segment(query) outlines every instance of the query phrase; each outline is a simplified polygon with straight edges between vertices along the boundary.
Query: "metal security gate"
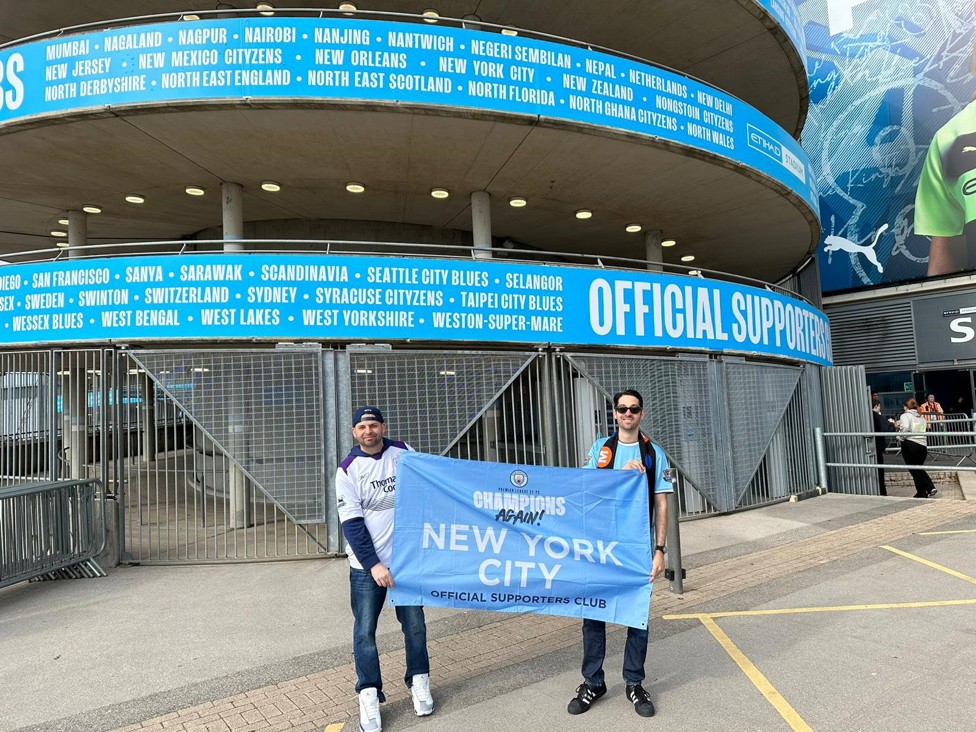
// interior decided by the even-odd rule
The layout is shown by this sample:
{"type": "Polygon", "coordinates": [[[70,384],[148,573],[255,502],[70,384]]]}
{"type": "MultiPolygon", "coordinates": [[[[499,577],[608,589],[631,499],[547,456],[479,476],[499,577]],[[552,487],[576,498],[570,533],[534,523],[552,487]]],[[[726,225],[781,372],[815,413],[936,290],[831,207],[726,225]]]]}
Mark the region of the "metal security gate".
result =
{"type": "Polygon", "coordinates": [[[386,411],[390,434],[422,451],[469,459],[579,467],[594,439],[613,431],[610,395],[625,387],[637,388],[645,397],[645,430],[664,447],[679,474],[679,504],[684,516],[730,511],[777,501],[814,486],[816,471],[808,404],[820,400],[803,368],[706,357],[658,357],[559,353],[431,352],[394,351],[387,348],[348,351],[349,383],[338,402],[350,410],[354,405],[377,404],[386,411]]]}
{"type": "MultiPolygon", "coordinates": [[[[824,414],[824,431],[828,433],[872,433],[873,429],[869,391],[864,366],[838,366],[822,370],[824,383],[824,403],[832,406],[824,414]]],[[[835,436],[826,443],[826,460],[830,463],[864,464],[876,462],[874,438],[856,434],[844,436],[835,436]]],[[[829,467],[827,478],[830,491],[858,495],[879,495],[879,486],[875,471],[853,468],[829,467]]]]}
{"type": "Polygon", "coordinates": [[[802,368],[749,362],[739,358],[621,356],[577,354],[561,356],[566,362],[559,383],[571,383],[579,417],[574,429],[587,437],[577,446],[587,450],[589,441],[612,430],[611,395],[624,387],[636,388],[644,398],[646,416],[642,428],[664,448],[677,472],[679,508],[683,517],[736,510],[778,501],[814,485],[815,467],[811,434],[804,417],[806,392],[802,368]],[[590,392],[579,382],[582,378],[590,387],[590,392]]]}
{"type": "Polygon", "coordinates": [[[267,350],[133,351],[120,354],[118,388],[120,405],[137,405],[137,409],[120,409],[118,467],[121,485],[125,562],[186,562],[293,558],[337,551],[335,532],[330,526],[331,511],[324,490],[327,452],[336,453],[325,426],[321,349],[316,346],[267,350]]]}
{"type": "MultiPolygon", "coordinates": [[[[367,349],[347,350],[347,378],[340,381],[340,424],[348,425],[348,416],[356,405],[375,404],[383,409],[392,436],[423,452],[467,459],[526,464],[547,464],[542,424],[534,410],[545,398],[545,355],[536,353],[416,351],[399,351],[367,349]]],[[[348,429],[340,429],[343,451],[351,447],[351,435],[348,429]]]]}
{"type": "Polygon", "coordinates": [[[542,348],[531,352],[394,350],[388,346],[352,346],[332,351],[313,344],[243,349],[38,351],[0,354],[0,406],[4,413],[0,486],[64,479],[98,478],[109,498],[118,497],[123,561],[134,563],[247,561],[319,556],[342,551],[333,479],[338,463],[353,445],[349,421],[354,406],[375,403],[385,411],[391,435],[424,452],[468,459],[534,465],[579,466],[595,438],[612,432],[611,394],[634,386],[645,396],[646,431],[664,447],[677,471],[680,514],[686,518],[741,509],[781,500],[816,484],[812,427],[821,423],[820,368],[765,364],[727,357],[568,353],[542,348]]]}
{"type": "Polygon", "coordinates": [[[96,478],[106,483],[107,471],[104,458],[109,454],[110,439],[106,421],[110,411],[111,391],[109,384],[113,354],[112,350],[82,349],[71,351],[50,350],[0,353],[0,486],[13,486],[72,478],[77,479],[96,478]]]}

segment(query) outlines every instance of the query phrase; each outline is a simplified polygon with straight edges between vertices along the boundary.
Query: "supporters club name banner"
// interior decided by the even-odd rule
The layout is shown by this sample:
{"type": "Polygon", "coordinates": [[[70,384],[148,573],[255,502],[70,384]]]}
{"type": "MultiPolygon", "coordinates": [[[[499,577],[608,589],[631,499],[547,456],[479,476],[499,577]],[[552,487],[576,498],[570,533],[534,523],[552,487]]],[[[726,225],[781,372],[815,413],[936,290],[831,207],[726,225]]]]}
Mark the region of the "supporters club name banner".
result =
{"type": "Polygon", "coordinates": [[[651,592],[651,553],[647,478],[637,471],[591,470],[511,465],[459,460],[406,452],[398,462],[392,573],[396,584],[389,594],[392,605],[441,606],[511,612],[528,612],[589,618],[646,629],[651,592]]]}
{"type": "Polygon", "coordinates": [[[172,339],[241,340],[412,340],[635,346],[759,354],[829,365],[831,356],[829,324],[825,316],[807,303],[771,291],[724,282],[630,270],[591,269],[478,261],[331,255],[227,254],[91,259],[0,267],[0,343],[7,345],[95,341],[138,342],[172,339]]]}
{"type": "MultiPolygon", "coordinates": [[[[643,134],[713,153],[765,174],[794,192],[818,218],[819,204],[809,159],[791,135],[749,105],[714,88],[684,76],[626,58],[574,46],[478,30],[372,20],[291,17],[184,21],[118,28],[31,42],[0,52],[0,125],[44,115],[84,112],[135,105],[169,105],[210,100],[306,99],[406,103],[468,108],[554,118],[643,134]]],[[[784,4],[779,0],[764,0],[763,7],[770,12],[784,4]]]]}

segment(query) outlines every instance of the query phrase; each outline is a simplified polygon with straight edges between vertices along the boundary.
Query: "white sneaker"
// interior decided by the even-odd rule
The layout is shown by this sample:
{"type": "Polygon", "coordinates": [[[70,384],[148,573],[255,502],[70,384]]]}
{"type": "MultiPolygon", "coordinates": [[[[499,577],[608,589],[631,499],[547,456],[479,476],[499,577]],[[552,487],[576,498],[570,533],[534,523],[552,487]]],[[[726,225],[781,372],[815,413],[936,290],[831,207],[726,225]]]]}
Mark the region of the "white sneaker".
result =
{"type": "Polygon", "coordinates": [[[417,716],[426,716],[431,714],[434,710],[434,703],[430,691],[430,683],[429,674],[417,674],[412,677],[411,691],[414,708],[417,716]]]}
{"type": "Polygon", "coordinates": [[[359,694],[360,720],[360,728],[361,732],[381,732],[382,727],[378,696],[376,688],[365,688],[359,694]]]}

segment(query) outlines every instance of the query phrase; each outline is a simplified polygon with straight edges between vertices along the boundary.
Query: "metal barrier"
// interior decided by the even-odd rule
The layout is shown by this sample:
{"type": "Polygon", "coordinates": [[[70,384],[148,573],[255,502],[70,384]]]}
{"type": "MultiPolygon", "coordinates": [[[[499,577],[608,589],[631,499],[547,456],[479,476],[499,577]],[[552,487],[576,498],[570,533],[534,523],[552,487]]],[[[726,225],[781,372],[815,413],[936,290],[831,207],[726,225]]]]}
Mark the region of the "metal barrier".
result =
{"type": "Polygon", "coordinates": [[[66,576],[77,577],[105,576],[93,559],[105,549],[104,502],[98,500],[102,485],[96,480],[76,480],[0,489],[0,588],[35,578],[66,576]]]}
{"type": "MultiPolygon", "coordinates": [[[[842,468],[857,473],[862,470],[903,472],[914,471],[949,473],[976,472],[976,464],[972,467],[964,467],[961,463],[973,455],[971,443],[976,443],[976,431],[956,431],[952,433],[952,439],[958,441],[965,440],[967,452],[963,458],[954,465],[934,462],[926,465],[909,465],[894,463],[867,462],[874,454],[874,438],[879,437],[891,438],[894,433],[854,432],[825,432],[819,428],[815,428],[816,454],[821,487],[830,491],[858,495],[878,495],[877,481],[869,480],[867,489],[863,488],[860,479],[854,487],[848,484],[831,482],[827,475],[827,468],[842,468]],[[831,455],[837,452],[836,445],[832,446],[828,443],[828,439],[838,440],[849,445],[852,439],[864,443],[863,460],[845,461],[831,459],[831,455]]],[[[928,448],[928,454],[936,459],[941,455],[951,455],[952,450],[963,449],[959,444],[944,448],[928,448]]],[[[938,436],[925,432],[927,442],[938,436]]],[[[834,481],[838,475],[842,476],[848,473],[838,473],[833,476],[834,481]]]]}
{"type": "Polygon", "coordinates": [[[955,414],[946,413],[942,419],[934,419],[927,422],[926,437],[930,453],[943,454],[959,458],[957,466],[966,461],[976,464],[976,441],[972,436],[976,429],[976,417],[961,413],[955,414]]]}

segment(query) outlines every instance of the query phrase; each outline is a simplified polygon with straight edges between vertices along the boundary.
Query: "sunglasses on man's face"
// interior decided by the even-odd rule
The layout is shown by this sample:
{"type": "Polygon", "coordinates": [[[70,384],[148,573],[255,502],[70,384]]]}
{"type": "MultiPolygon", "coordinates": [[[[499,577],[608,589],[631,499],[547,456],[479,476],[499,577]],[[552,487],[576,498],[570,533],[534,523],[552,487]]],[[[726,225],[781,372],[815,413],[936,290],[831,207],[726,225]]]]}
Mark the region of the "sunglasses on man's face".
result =
{"type": "Polygon", "coordinates": [[[621,406],[616,406],[615,410],[617,413],[622,415],[627,413],[628,411],[632,414],[636,415],[641,413],[642,407],[636,405],[632,406],[621,406]]]}

